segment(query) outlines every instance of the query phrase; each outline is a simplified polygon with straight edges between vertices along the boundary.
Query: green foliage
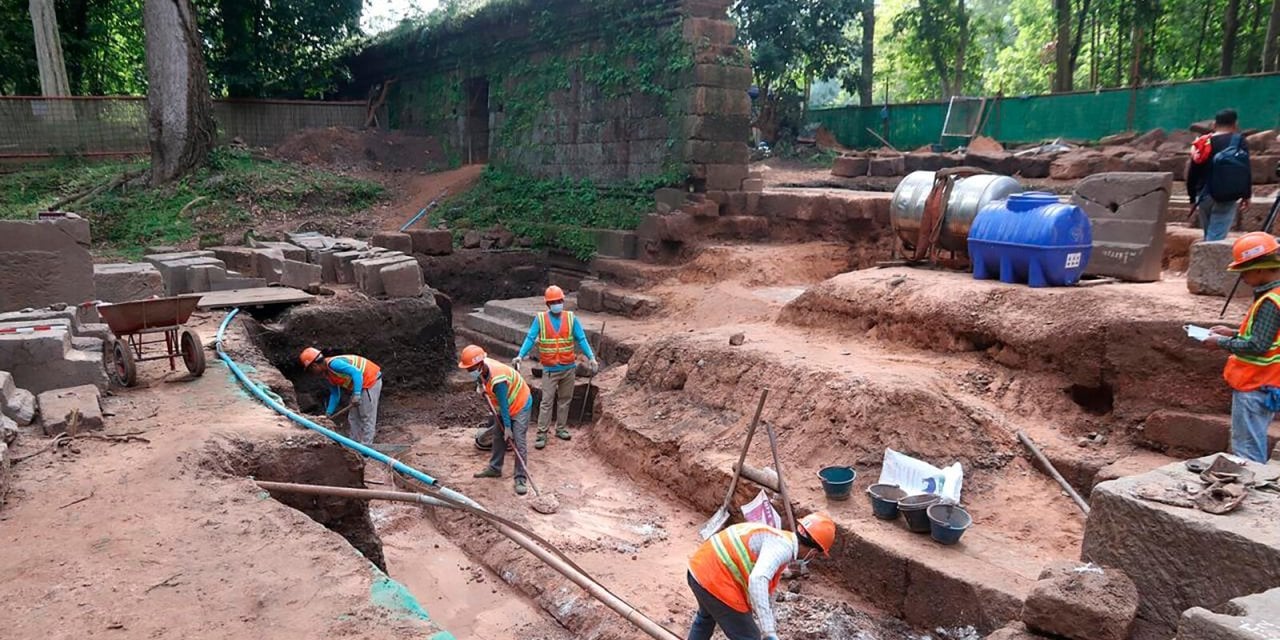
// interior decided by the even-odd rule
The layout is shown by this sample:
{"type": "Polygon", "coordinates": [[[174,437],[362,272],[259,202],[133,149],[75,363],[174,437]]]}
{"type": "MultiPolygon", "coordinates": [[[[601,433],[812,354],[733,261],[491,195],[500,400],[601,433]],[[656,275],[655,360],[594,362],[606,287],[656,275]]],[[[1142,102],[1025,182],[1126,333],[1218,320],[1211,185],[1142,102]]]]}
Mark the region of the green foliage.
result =
{"type": "Polygon", "coordinates": [[[538,246],[562,248],[585,260],[595,253],[594,229],[635,229],[653,206],[653,190],[680,182],[680,176],[670,175],[608,187],[600,187],[587,180],[553,179],[536,179],[492,165],[486,168],[478,184],[469,191],[449,201],[442,209],[441,218],[458,232],[501,225],[515,234],[532,238],[538,246]]]}
{"type": "MultiPolygon", "coordinates": [[[[317,212],[350,214],[361,211],[383,197],[383,188],[378,184],[291,164],[257,159],[244,152],[216,150],[209,166],[176,183],[158,188],[128,185],[89,198],[71,207],[91,221],[95,242],[110,250],[136,257],[148,244],[181,242],[206,232],[225,232],[250,225],[265,211],[288,217],[317,212]]],[[[26,219],[60,199],[111,181],[117,175],[146,168],[146,163],[137,161],[92,163],[66,159],[0,176],[0,219],[26,219]]]]}

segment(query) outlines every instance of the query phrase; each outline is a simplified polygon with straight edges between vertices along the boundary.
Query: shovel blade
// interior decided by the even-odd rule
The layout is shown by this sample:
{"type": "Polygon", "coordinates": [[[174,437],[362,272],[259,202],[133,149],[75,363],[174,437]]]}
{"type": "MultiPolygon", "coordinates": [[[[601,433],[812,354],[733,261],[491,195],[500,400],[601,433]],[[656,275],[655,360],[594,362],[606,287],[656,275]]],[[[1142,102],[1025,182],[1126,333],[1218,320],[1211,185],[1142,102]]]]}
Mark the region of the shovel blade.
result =
{"type": "Polygon", "coordinates": [[[722,505],[716,512],[703,526],[699,532],[702,539],[706,540],[717,534],[729,519],[729,513],[722,505]]]}

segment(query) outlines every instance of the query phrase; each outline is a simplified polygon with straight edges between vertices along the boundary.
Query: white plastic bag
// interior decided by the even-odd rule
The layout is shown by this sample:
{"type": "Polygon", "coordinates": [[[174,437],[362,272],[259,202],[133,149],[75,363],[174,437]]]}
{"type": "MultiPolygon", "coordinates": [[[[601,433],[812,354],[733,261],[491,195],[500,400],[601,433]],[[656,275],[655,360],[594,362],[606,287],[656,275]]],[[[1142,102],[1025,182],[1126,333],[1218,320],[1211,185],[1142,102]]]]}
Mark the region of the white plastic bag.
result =
{"type": "Polygon", "coordinates": [[[896,484],[909,495],[930,493],[958,503],[960,498],[963,476],[961,465],[957,462],[942,470],[927,463],[890,449],[886,449],[881,472],[878,482],[884,484],[896,484]]]}
{"type": "Polygon", "coordinates": [[[749,521],[776,528],[781,528],[781,517],[774,508],[763,490],[751,501],[741,507],[742,515],[749,521]]]}

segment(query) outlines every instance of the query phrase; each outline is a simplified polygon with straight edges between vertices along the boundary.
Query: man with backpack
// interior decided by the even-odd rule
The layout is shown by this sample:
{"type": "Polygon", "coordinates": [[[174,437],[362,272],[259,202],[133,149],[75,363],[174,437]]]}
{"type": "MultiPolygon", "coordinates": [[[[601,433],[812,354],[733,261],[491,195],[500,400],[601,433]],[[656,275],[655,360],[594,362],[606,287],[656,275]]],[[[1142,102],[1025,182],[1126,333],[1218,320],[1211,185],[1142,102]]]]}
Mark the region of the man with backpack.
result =
{"type": "Polygon", "coordinates": [[[1247,211],[1250,203],[1252,184],[1251,169],[1247,145],[1238,127],[1238,113],[1232,109],[1224,109],[1216,114],[1213,132],[1197,138],[1193,143],[1186,181],[1188,195],[1192,202],[1192,214],[1198,214],[1205,241],[1224,240],[1233,225],[1238,212],[1247,211]]]}

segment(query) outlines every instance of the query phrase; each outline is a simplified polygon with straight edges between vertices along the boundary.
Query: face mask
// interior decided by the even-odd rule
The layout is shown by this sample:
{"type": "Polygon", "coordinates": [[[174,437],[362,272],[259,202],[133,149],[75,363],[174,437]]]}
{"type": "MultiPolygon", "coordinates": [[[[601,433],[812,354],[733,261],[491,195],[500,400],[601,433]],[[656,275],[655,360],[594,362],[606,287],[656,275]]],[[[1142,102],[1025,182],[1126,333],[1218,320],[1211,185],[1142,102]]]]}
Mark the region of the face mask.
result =
{"type": "Polygon", "coordinates": [[[558,314],[563,311],[564,307],[563,303],[554,304],[550,305],[550,312],[558,314]]]}
{"type": "Polygon", "coordinates": [[[474,380],[479,380],[480,378],[481,373],[479,370],[475,370],[469,372],[470,377],[474,380]]]}

